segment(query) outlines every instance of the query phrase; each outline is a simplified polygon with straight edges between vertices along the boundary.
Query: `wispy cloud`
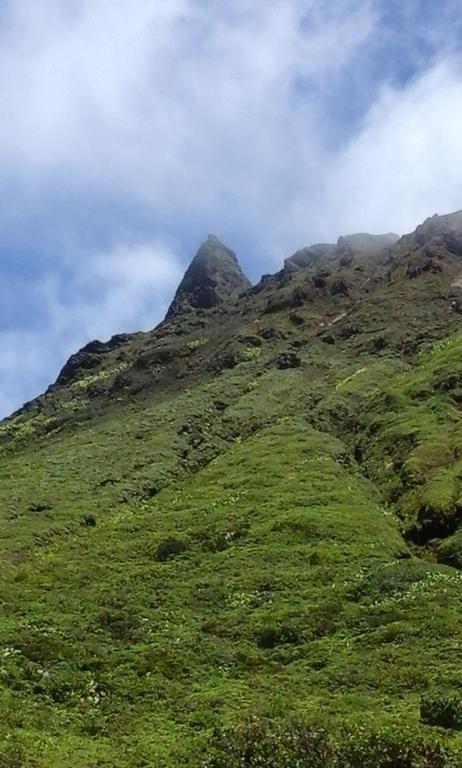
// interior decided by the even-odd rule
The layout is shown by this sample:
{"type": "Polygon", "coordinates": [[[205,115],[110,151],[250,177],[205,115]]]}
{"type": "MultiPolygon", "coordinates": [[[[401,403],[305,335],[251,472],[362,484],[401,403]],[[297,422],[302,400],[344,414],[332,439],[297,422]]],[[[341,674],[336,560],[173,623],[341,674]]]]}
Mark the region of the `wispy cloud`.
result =
{"type": "Polygon", "coordinates": [[[460,139],[462,132],[462,69],[455,59],[436,64],[433,68],[407,83],[405,87],[383,87],[368,114],[360,131],[345,148],[333,156],[326,165],[318,207],[319,215],[328,210],[331,217],[319,234],[327,236],[332,230],[331,221],[336,220],[339,231],[357,231],[367,226],[370,231],[384,231],[392,228],[402,233],[410,231],[426,217],[435,213],[447,213],[462,207],[462,145],[460,139]]]}
{"type": "Polygon", "coordinates": [[[3,355],[2,374],[3,411],[35,393],[50,381],[65,356],[88,338],[154,324],[181,274],[181,265],[210,230],[237,247],[247,270],[254,276],[275,266],[286,253],[308,242],[354,230],[408,230],[433,210],[448,210],[462,206],[460,136],[462,109],[459,4],[454,0],[431,5],[425,0],[335,0],[231,0],[225,4],[204,0],[79,0],[5,0],[0,9],[0,202],[4,295],[14,296],[1,309],[3,355]],[[21,310],[15,297],[26,297],[21,310]]]}
{"type": "MultiPolygon", "coordinates": [[[[5,415],[35,393],[31,388],[31,378],[36,392],[45,387],[54,379],[66,358],[92,338],[106,339],[116,333],[150,329],[163,318],[172,292],[181,278],[182,267],[174,254],[160,243],[153,242],[131,245],[119,245],[111,252],[93,254],[82,268],[78,260],[70,263],[63,274],[56,270],[30,282],[23,291],[21,298],[24,311],[31,313],[31,320],[14,330],[0,331],[0,409],[5,415]]],[[[8,286],[8,280],[3,281],[2,291],[18,293],[18,286],[8,286]]]]}

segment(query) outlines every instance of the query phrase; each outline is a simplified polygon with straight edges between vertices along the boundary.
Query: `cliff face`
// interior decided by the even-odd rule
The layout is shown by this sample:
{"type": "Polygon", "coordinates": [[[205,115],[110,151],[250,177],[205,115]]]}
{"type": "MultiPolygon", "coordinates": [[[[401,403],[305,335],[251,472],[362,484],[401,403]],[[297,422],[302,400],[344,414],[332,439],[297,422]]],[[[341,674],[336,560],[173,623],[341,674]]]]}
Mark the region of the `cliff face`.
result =
{"type": "Polygon", "coordinates": [[[191,309],[209,309],[230,300],[250,287],[250,281],[244,276],[235,254],[225,246],[213,235],[209,235],[207,241],[202,244],[189,266],[176,292],[175,296],[167,314],[167,319],[171,319],[186,312],[191,309]]]}
{"type": "Polygon", "coordinates": [[[232,765],[230,755],[220,764],[210,740],[213,731],[257,715],[277,724],[296,715],[336,731],[342,722],[417,727],[420,696],[428,691],[442,698],[458,684],[462,550],[461,410],[462,213],[428,219],[409,236],[350,234],[333,243],[308,246],[287,258],[281,270],[251,287],[232,252],[212,235],[200,248],[186,272],[164,321],[151,332],[117,336],[107,342],[92,341],[69,359],[48,391],[0,424],[2,602],[0,704],[5,715],[0,724],[0,742],[20,744],[24,765],[47,766],[232,765]]]}

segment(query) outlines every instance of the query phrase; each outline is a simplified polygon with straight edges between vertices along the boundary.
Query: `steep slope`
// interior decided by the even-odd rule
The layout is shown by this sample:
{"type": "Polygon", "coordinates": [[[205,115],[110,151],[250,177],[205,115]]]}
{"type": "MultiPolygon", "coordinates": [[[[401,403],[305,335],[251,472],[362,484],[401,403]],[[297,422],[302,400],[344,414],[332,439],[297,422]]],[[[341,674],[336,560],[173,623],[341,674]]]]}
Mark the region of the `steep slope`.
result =
{"type": "Polygon", "coordinates": [[[354,235],[296,252],[279,272],[250,287],[232,251],[210,236],[192,260],[163,323],[153,332],[118,336],[105,343],[93,341],[70,359],[47,392],[0,424],[2,602],[0,699],[2,711],[0,760],[7,766],[77,766],[203,765],[214,729],[236,724],[247,715],[281,720],[293,714],[335,731],[345,724],[406,724],[418,731],[420,696],[460,692],[459,644],[462,639],[459,533],[460,386],[459,282],[462,272],[462,214],[431,218],[407,237],[354,235]]]}

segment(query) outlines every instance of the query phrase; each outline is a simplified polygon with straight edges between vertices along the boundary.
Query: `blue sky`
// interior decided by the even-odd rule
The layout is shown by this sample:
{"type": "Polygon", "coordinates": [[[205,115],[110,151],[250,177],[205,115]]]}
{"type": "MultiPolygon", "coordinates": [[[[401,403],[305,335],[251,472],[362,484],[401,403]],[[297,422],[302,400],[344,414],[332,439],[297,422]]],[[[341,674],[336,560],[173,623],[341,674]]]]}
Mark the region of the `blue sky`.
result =
{"type": "Polygon", "coordinates": [[[188,261],[210,231],[234,248],[251,279],[278,268],[284,257],[303,245],[355,231],[410,231],[428,215],[462,209],[462,13],[459,0],[271,0],[44,0],[4,0],[0,6],[0,288],[0,415],[5,415],[47,387],[69,354],[92,338],[105,339],[118,332],[151,328],[160,320],[188,261]]]}

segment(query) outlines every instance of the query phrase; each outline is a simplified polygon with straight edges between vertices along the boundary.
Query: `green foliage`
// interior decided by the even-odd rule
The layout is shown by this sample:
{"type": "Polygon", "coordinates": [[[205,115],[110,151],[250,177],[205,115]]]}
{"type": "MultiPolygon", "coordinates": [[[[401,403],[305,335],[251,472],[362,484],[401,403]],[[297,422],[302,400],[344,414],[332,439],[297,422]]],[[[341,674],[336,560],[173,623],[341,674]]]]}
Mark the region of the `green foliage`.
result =
{"type": "Polygon", "coordinates": [[[40,413],[30,418],[26,418],[19,416],[4,422],[0,425],[0,440],[8,438],[15,445],[33,437],[38,434],[45,433],[53,428],[56,423],[56,419],[52,416],[48,416],[44,413],[40,413]]]}
{"type": "Polygon", "coordinates": [[[438,561],[454,567],[462,571],[462,530],[458,530],[454,535],[444,540],[438,547],[437,554],[438,561]]]}
{"type": "Polygon", "coordinates": [[[334,751],[325,731],[310,729],[302,725],[293,723],[286,726],[262,722],[255,719],[238,728],[218,732],[213,739],[211,747],[213,755],[203,763],[204,768],[239,768],[243,766],[250,768],[258,768],[262,766],[274,766],[274,768],[293,768],[293,766],[310,766],[310,768],[327,768],[333,764],[334,751]]]}
{"type": "Polygon", "coordinates": [[[253,720],[241,727],[217,732],[214,737],[211,748],[212,754],[203,764],[204,768],[239,768],[243,766],[250,768],[293,768],[297,766],[302,768],[370,768],[452,768],[456,765],[456,755],[443,747],[439,741],[412,731],[395,726],[374,731],[360,727],[345,729],[334,737],[322,729],[310,728],[298,721],[282,725],[263,721],[253,720]]]}
{"type": "Polygon", "coordinates": [[[260,347],[254,346],[249,346],[244,349],[243,354],[244,359],[247,361],[257,360],[260,356],[262,351],[260,347]]]}
{"type": "Polygon", "coordinates": [[[155,555],[157,560],[160,562],[164,562],[184,553],[188,548],[187,542],[180,538],[172,536],[169,536],[158,544],[155,555]]]}
{"type": "MultiPolygon", "coordinates": [[[[432,725],[419,725],[419,700],[428,690],[460,690],[461,586],[459,543],[462,437],[458,393],[462,338],[460,334],[412,358],[404,350],[403,334],[417,334],[399,317],[379,355],[370,352],[384,323],[383,303],[374,304],[374,318],[360,316],[371,309],[358,302],[346,335],[339,312],[318,289],[320,305],[299,306],[305,322],[294,327],[287,310],[294,286],[278,281],[279,305],[259,318],[251,314],[201,314],[151,334],[140,334],[106,354],[90,375],[86,367],[72,385],[53,387],[40,401],[1,426],[2,618],[0,629],[0,739],[7,766],[134,768],[138,766],[230,766],[356,768],[439,768],[458,764],[432,739],[432,725]],[[300,350],[300,367],[281,370],[275,362],[289,350],[300,350]],[[322,328],[332,333],[331,345],[318,338],[322,328]]],[[[455,752],[460,745],[460,733],[442,734],[455,752]]],[[[268,300],[266,288],[254,296],[261,310],[268,300]]],[[[312,285],[302,271],[289,279],[312,285]]]]}
{"type": "Polygon", "coordinates": [[[186,345],[189,351],[194,351],[207,344],[209,340],[207,337],[200,337],[198,338],[189,340],[186,345]]]}
{"type": "Polygon", "coordinates": [[[124,371],[128,367],[126,363],[122,363],[110,369],[103,369],[93,374],[88,374],[87,376],[80,378],[70,385],[70,391],[76,393],[85,392],[95,385],[104,383],[118,374],[124,371]]]}
{"type": "Polygon", "coordinates": [[[420,707],[420,714],[422,722],[429,725],[450,729],[462,730],[462,698],[457,695],[447,696],[431,693],[422,697],[420,707]]]}

